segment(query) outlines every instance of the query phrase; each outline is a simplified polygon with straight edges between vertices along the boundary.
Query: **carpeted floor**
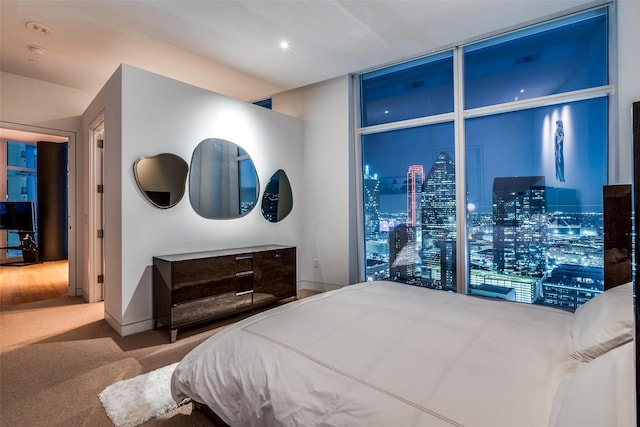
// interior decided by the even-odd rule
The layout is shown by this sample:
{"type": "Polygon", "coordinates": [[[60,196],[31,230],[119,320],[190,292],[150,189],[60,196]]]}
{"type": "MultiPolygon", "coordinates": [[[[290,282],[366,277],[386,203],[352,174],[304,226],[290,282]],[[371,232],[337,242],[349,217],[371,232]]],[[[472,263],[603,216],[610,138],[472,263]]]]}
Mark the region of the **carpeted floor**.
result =
{"type": "MultiPolygon", "coordinates": [[[[102,303],[88,304],[78,297],[65,297],[2,308],[0,315],[0,425],[17,427],[58,426],[112,426],[98,398],[99,393],[110,384],[177,362],[188,352],[205,339],[224,328],[224,324],[209,325],[180,331],[178,340],[170,345],[167,330],[163,328],[121,338],[104,320],[104,308],[102,303]]],[[[200,411],[191,412],[191,404],[147,422],[142,426],[212,426],[209,421],[200,411]]]]}

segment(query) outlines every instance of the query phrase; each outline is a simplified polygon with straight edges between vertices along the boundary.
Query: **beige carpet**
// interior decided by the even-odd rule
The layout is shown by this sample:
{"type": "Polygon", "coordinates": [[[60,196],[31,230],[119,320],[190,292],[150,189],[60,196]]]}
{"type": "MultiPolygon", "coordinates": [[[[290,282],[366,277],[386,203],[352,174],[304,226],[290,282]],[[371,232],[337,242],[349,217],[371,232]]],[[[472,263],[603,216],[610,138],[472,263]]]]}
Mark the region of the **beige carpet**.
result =
{"type": "MultiPolygon", "coordinates": [[[[112,426],[98,398],[99,393],[112,383],[154,370],[178,361],[195,346],[224,327],[217,324],[181,331],[176,342],[170,345],[167,329],[159,329],[121,338],[103,319],[103,303],[87,304],[78,297],[66,297],[3,308],[0,314],[0,426],[89,426],[93,427],[112,426]]],[[[142,426],[211,426],[209,421],[200,411],[191,412],[191,404],[147,422],[142,426]]]]}

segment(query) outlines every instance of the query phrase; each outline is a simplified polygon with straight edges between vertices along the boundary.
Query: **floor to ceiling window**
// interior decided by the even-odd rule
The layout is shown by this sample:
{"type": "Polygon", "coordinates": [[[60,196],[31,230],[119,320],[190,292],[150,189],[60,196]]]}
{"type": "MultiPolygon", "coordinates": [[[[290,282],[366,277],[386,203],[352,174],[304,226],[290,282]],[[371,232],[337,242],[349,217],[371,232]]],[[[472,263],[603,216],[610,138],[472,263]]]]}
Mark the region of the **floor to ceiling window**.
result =
{"type": "MultiPolygon", "coordinates": [[[[6,194],[4,200],[11,202],[31,202],[36,203],[37,197],[37,148],[35,143],[2,140],[1,149],[6,149],[6,154],[7,162],[4,169],[6,170],[6,194]]],[[[6,242],[1,246],[12,248],[7,250],[6,258],[21,257],[23,252],[20,249],[21,242],[17,230],[8,230],[6,236],[6,242]]]]}
{"type": "Polygon", "coordinates": [[[362,191],[366,280],[389,279],[426,287],[573,309],[603,290],[603,256],[602,185],[606,185],[609,95],[612,91],[609,81],[609,12],[605,6],[454,48],[442,53],[360,75],[360,125],[358,132],[362,156],[362,191]]]}

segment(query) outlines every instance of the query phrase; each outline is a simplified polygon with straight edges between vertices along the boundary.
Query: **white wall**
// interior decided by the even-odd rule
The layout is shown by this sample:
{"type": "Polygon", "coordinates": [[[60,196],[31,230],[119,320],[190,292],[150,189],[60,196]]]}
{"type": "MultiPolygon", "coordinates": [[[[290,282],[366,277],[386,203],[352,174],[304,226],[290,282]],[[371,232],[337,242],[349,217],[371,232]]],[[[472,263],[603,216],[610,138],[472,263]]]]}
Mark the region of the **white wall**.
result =
{"type": "Polygon", "coordinates": [[[152,328],[152,256],[266,244],[282,244],[299,246],[301,225],[302,169],[302,122],[294,118],[123,64],[85,114],[83,122],[88,123],[102,108],[106,112],[105,131],[105,198],[106,204],[105,245],[107,266],[105,273],[105,308],[108,320],[122,335],[152,328]],[[155,208],[143,198],[135,183],[132,164],[140,157],[172,152],[190,163],[193,150],[206,138],[220,138],[234,142],[247,150],[256,165],[262,191],[274,172],[282,168],[289,177],[294,197],[293,212],[279,223],[271,223],[264,219],[258,206],[243,218],[231,220],[211,220],[200,217],[192,209],[187,194],[177,206],[164,210],[155,208]],[[111,94],[121,94],[121,116],[112,120],[111,110],[119,112],[118,97],[111,94]],[[120,120],[121,128],[116,130],[112,124],[120,120]]]}
{"type": "Polygon", "coordinates": [[[300,118],[304,119],[303,174],[303,192],[301,201],[304,216],[298,278],[305,288],[325,290],[357,282],[357,265],[355,257],[355,189],[353,183],[354,172],[352,134],[350,126],[350,77],[345,76],[273,96],[273,109],[300,118]]]}
{"type": "Polygon", "coordinates": [[[106,281],[104,288],[105,318],[118,330],[122,322],[121,308],[123,291],[120,285],[121,257],[120,243],[121,225],[121,204],[120,190],[121,186],[120,161],[122,134],[122,75],[119,68],[107,82],[82,115],[82,125],[85,142],[80,162],[83,166],[80,183],[81,192],[84,196],[81,203],[83,221],[79,239],[82,250],[78,254],[80,269],[79,275],[82,279],[82,296],[88,301],[93,302],[102,299],[97,294],[97,289],[90,289],[95,281],[89,279],[90,273],[96,273],[92,268],[91,258],[93,254],[90,237],[94,235],[98,227],[92,220],[91,201],[96,195],[96,181],[92,178],[95,173],[95,163],[92,157],[93,149],[89,147],[90,135],[90,126],[101,116],[104,120],[104,180],[105,190],[104,195],[105,213],[104,228],[107,236],[103,243],[110,249],[105,251],[105,260],[106,268],[104,272],[106,281]]]}

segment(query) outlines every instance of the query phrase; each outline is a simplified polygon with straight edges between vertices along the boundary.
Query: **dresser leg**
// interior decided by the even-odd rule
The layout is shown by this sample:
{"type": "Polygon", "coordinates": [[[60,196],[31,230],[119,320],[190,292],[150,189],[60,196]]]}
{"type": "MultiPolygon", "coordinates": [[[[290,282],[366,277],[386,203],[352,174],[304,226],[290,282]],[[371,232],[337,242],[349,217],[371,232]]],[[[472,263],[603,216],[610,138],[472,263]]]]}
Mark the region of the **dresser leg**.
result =
{"type": "Polygon", "coordinates": [[[178,330],[176,329],[171,329],[170,332],[170,342],[173,343],[175,342],[177,338],[177,334],[178,330]]]}

